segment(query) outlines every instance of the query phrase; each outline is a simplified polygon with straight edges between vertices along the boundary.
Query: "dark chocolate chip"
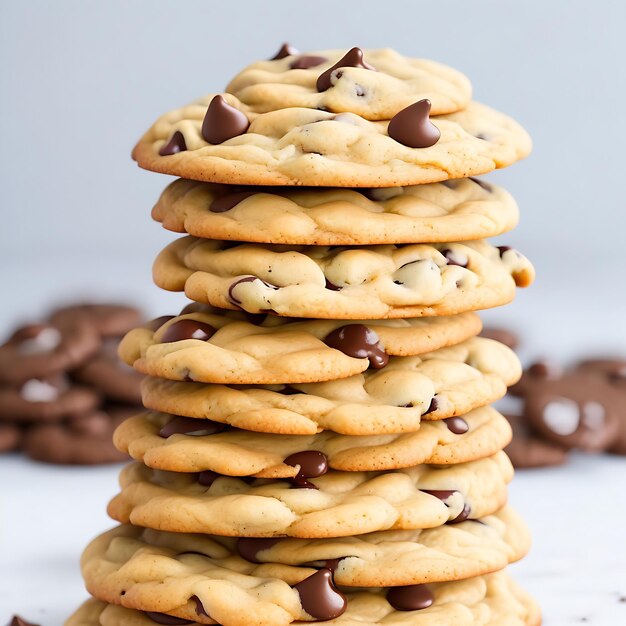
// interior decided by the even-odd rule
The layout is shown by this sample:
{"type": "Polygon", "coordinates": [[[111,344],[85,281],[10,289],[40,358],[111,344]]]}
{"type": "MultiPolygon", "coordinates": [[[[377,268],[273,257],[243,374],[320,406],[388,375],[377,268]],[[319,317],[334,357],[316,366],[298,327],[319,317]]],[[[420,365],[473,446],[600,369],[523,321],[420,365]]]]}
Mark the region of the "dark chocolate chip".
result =
{"type": "Polygon", "coordinates": [[[28,622],[22,618],[16,615],[14,615],[11,621],[8,626],[39,626],[32,623],[28,622]]]}
{"type": "Polygon", "coordinates": [[[160,148],[159,153],[160,156],[166,156],[176,154],[187,150],[184,135],[180,131],[176,131],[169,140],[169,141],[160,148]]]}
{"type": "Polygon", "coordinates": [[[428,408],[423,414],[424,415],[430,414],[438,409],[438,401],[436,395],[431,399],[431,401],[428,408]]]}
{"type": "Polygon", "coordinates": [[[262,563],[263,561],[258,560],[258,553],[272,547],[281,541],[281,539],[273,538],[238,538],[236,545],[236,549],[239,555],[246,560],[252,563],[262,563]]]}
{"type": "Polygon", "coordinates": [[[170,325],[165,331],[161,339],[161,343],[175,342],[190,339],[205,341],[211,338],[217,330],[210,325],[203,322],[191,319],[182,319],[170,325]]]}
{"type": "Polygon", "coordinates": [[[220,144],[234,137],[244,134],[247,130],[249,126],[249,121],[245,114],[228,104],[222,95],[217,95],[212,100],[207,110],[202,126],[202,135],[205,140],[212,144],[220,144]]]}
{"type": "Polygon", "coordinates": [[[386,595],[386,599],[393,608],[399,611],[408,611],[421,610],[430,607],[434,601],[434,596],[427,586],[423,584],[418,584],[409,586],[395,587],[390,587],[386,595]]]}
{"type": "Polygon", "coordinates": [[[441,251],[441,253],[446,259],[448,265],[453,265],[465,268],[467,268],[469,261],[467,255],[460,254],[448,248],[441,251]]]}
{"type": "Polygon", "coordinates": [[[519,252],[514,248],[510,246],[498,246],[497,248],[499,251],[500,257],[502,258],[506,252],[510,251],[514,252],[517,256],[521,256],[519,252]]]}
{"type": "Polygon", "coordinates": [[[196,606],[196,614],[200,616],[210,617],[203,605],[200,599],[195,595],[194,595],[189,599],[194,602],[196,606]]]}
{"type": "Polygon", "coordinates": [[[319,76],[317,80],[316,87],[318,92],[324,92],[332,86],[331,79],[331,74],[337,69],[345,67],[351,67],[375,71],[375,68],[366,62],[363,57],[363,51],[357,47],[353,47],[338,62],[319,76]]]}
{"type": "Polygon", "coordinates": [[[439,139],[441,134],[439,129],[430,121],[429,116],[431,105],[430,100],[424,99],[413,104],[398,112],[390,121],[388,127],[388,133],[389,137],[406,146],[413,148],[426,148],[435,144],[439,139]]]}
{"type": "Polygon", "coordinates": [[[144,612],[145,615],[152,621],[158,624],[169,626],[174,626],[192,624],[194,623],[191,621],[168,615],[163,613],[153,612],[144,612]]]}
{"type": "MultiPolygon", "coordinates": [[[[422,489],[422,491],[438,498],[448,506],[446,502],[452,495],[459,492],[455,490],[430,490],[422,489]]],[[[471,512],[471,507],[466,502],[463,508],[459,515],[453,519],[448,521],[447,524],[455,524],[467,520],[471,512]]]]}
{"type": "Polygon", "coordinates": [[[300,582],[293,587],[299,594],[302,606],[305,612],[315,619],[323,621],[333,619],[344,613],[347,605],[347,598],[334,586],[331,570],[324,568],[300,582]]]}
{"type": "Polygon", "coordinates": [[[448,521],[447,524],[456,524],[461,522],[466,521],[471,513],[471,508],[469,504],[465,503],[463,508],[457,517],[453,519],[448,521]]]}
{"type": "Polygon", "coordinates": [[[290,69],[309,69],[320,65],[324,63],[328,60],[326,57],[318,56],[302,56],[294,60],[290,65],[290,69]]]}
{"type": "Polygon", "coordinates": [[[338,567],[340,563],[345,557],[339,557],[341,558],[329,559],[325,561],[324,562],[324,568],[328,569],[332,572],[334,573],[338,567]]]}
{"type": "Polygon", "coordinates": [[[259,192],[256,191],[241,191],[228,194],[214,199],[209,208],[211,212],[220,213],[229,211],[245,199],[259,192]]]}
{"type": "Polygon", "coordinates": [[[471,177],[469,179],[476,184],[482,188],[486,191],[491,193],[493,189],[491,185],[485,181],[482,180],[477,178],[471,177]]]}
{"type": "Polygon", "coordinates": [[[234,289],[240,284],[248,282],[253,282],[257,280],[261,281],[266,287],[274,289],[278,289],[278,287],[274,285],[270,284],[256,276],[248,276],[239,279],[232,284],[229,288],[228,294],[231,302],[237,306],[241,306],[242,302],[234,296],[234,289]]]}
{"type": "Polygon", "coordinates": [[[162,327],[165,323],[174,318],[174,316],[170,315],[164,315],[151,320],[144,325],[144,327],[150,330],[155,331],[162,327]]]}
{"type": "Polygon", "coordinates": [[[295,478],[300,479],[315,478],[326,474],[328,470],[328,459],[324,453],[317,451],[303,451],[289,455],[284,459],[284,463],[291,466],[301,466],[295,478]]]}
{"type": "Polygon", "coordinates": [[[284,42],[278,51],[270,60],[277,60],[282,59],[288,56],[293,56],[299,54],[299,50],[289,44],[290,43],[284,42]]]}
{"type": "Polygon", "coordinates": [[[380,343],[380,339],[377,333],[368,327],[361,324],[349,324],[333,331],[327,335],[323,342],[330,347],[334,348],[349,356],[356,358],[368,358],[371,367],[377,369],[385,367],[388,363],[389,359],[389,355],[385,352],[380,343]]]}
{"type": "Polygon", "coordinates": [[[214,434],[223,431],[226,425],[205,419],[198,419],[181,416],[176,416],[159,431],[159,436],[163,438],[167,438],[175,434],[184,434],[190,436],[205,436],[214,434]]]}
{"type": "Polygon", "coordinates": [[[224,475],[218,473],[211,470],[206,470],[198,473],[198,483],[204,486],[210,487],[217,479],[224,475]]]}
{"type": "Polygon", "coordinates": [[[455,416],[456,417],[447,418],[443,420],[445,424],[450,431],[455,434],[465,434],[469,430],[469,426],[467,422],[461,417],[455,416]]]}
{"type": "Polygon", "coordinates": [[[327,278],[326,281],[325,288],[329,290],[336,291],[340,291],[342,288],[329,281],[327,278]]]}

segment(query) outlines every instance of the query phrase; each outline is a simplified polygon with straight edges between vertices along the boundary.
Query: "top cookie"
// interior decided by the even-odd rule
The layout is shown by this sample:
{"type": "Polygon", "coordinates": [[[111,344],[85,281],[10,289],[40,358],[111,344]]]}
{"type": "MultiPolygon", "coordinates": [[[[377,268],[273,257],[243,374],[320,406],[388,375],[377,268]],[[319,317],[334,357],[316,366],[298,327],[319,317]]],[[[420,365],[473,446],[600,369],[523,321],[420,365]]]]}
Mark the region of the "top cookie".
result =
{"type": "Polygon", "coordinates": [[[510,118],[482,104],[471,102],[464,110],[428,119],[429,101],[422,100],[401,111],[389,121],[370,121],[352,112],[337,114],[310,108],[292,107],[259,114],[230,94],[207,96],[189,105],[166,114],[157,120],[134,148],[133,157],[142,168],[190,179],[230,184],[255,185],[294,185],[348,187],[385,187],[421,184],[482,174],[511,164],[527,155],[531,148],[531,141],[524,129],[510,118]]]}
{"type": "Polygon", "coordinates": [[[301,107],[324,110],[336,113],[351,112],[370,120],[388,120],[401,110],[422,99],[429,99],[432,104],[432,114],[436,115],[455,112],[466,107],[471,97],[471,84],[463,74],[445,65],[428,60],[406,57],[389,48],[363,50],[356,48],[349,50],[329,50],[301,53],[292,48],[283,48],[276,57],[251,64],[233,78],[225,90],[259,113],[290,107],[301,107]]]}

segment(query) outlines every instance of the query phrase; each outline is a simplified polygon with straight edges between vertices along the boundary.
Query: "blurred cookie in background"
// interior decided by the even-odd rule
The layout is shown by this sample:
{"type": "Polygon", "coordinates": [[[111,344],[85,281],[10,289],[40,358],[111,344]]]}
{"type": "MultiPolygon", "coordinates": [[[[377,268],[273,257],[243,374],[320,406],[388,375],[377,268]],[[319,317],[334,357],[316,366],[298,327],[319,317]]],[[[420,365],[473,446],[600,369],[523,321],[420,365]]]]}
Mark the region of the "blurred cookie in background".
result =
{"type": "Polygon", "coordinates": [[[513,331],[504,327],[490,326],[486,326],[481,330],[480,336],[497,341],[505,345],[511,349],[514,350],[519,346],[519,336],[513,331]]]}
{"type": "Polygon", "coordinates": [[[19,327],[0,348],[0,453],[22,448],[27,455],[34,459],[47,462],[74,464],[97,464],[124,460],[124,456],[115,450],[111,442],[114,428],[126,418],[141,409],[140,387],[142,376],[117,359],[117,345],[124,334],[142,322],[142,316],[136,308],[122,304],[96,304],[82,303],[57,309],[43,322],[19,327]]]}
{"type": "Polygon", "coordinates": [[[561,465],[567,461],[568,453],[566,449],[559,445],[543,439],[533,431],[525,417],[513,415],[505,415],[513,430],[513,439],[505,450],[515,468],[534,468],[561,465]]]}

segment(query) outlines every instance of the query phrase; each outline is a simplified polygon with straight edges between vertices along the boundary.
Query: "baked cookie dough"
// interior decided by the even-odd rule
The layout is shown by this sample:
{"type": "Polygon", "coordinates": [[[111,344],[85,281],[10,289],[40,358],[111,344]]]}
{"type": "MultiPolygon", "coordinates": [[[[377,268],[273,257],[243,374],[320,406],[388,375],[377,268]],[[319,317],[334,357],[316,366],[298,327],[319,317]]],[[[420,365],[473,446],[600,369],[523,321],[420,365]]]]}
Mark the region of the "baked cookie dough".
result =
{"type": "Polygon", "coordinates": [[[418,355],[462,342],[478,333],[482,324],[478,316],[469,313],[456,316],[399,320],[356,320],[350,324],[340,320],[296,320],[269,315],[250,316],[241,312],[209,310],[188,313],[132,330],[120,343],[119,352],[122,360],[144,374],[177,380],[189,380],[230,384],[272,384],[288,382],[314,382],[344,378],[368,369],[372,365],[379,368],[387,366],[389,355],[418,355]]]}
{"type": "Polygon", "coordinates": [[[222,475],[270,478],[293,478],[299,473],[298,466],[284,462],[289,457],[303,452],[324,454],[329,468],[345,471],[375,471],[404,468],[422,464],[457,464],[490,456],[505,447],[511,438],[511,431],[506,419],[491,407],[482,407],[463,416],[443,420],[422,422],[419,430],[413,433],[364,436],[346,436],[327,431],[311,436],[296,436],[254,433],[234,428],[227,428],[222,424],[208,420],[180,417],[151,412],[132,417],[118,427],[114,440],[118,449],[151,468],[179,472],[198,472],[210,470],[222,475]]]}
{"type": "MultiPolygon", "coordinates": [[[[439,626],[533,626],[541,626],[541,612],[535,601],[503,571],[461,581],[431,584],[427,587],[433,598],[432,604],[422,609],[396,609],[387,599],[388,589],[355,591],[345,594],[348,599],[344,614],[323,623],[345,626],[361,626],[365,624],[373,626],[431,626],[435,623],[439,626]]],[[[83,604],[64,626],[152,626],[171,616],[155,615],[92,599],[83,604]]],[[[219,620],[226,626],[250,626],[250,617],[238,609],[233,611],[213,594],[211,598],[214,615],[218,612],[228,618],[219,620]]],[[[169,611],[191,618],[183,623],[197,626],[201,623],[216,624],[215,620],[192,613],[196,604],[188,601],[178,606],[171,602],[169,611]]],[[[421,586],[410,588],[406,595],[423,604],[430,601],[430,594],[421,586]]],[[[289,622],[267,622],[262,615],[257,613],[260,621],[255,622],[256,626],[281,626],[289,622]]],[[[244,606],[250,609],[250,601],[244,606]]]]}
{"type": "Polygon", "coordinates": [[[482,240],[462,243],[367,246],[356,248],[309,246],[285,246],[265,244],[236,244],[187,236],[170,243],[157,257],[153,266],[153,275],[156,285],[169,291],[184,291],[190,299],[226,309],[242,309],[252,314],[269,312],[291,317],[348,319],[412,317],[454,314],[503,305],[513,300],[516,287],[528,287],[534,280],[534,267],[520,252],[507,246],[495,247],[482,240]]]}
{"type": "Polygon", "coordinates": [[[243,188],[178,179],[165,189],[152,211],[152,217],[169,230],[209,239],[295,245],[361,245],[441,242],[475,240],[495,236],[514,228],[518,220],[518,208],[510,194],[503,189],[485,181],[469,178],[416,186],[373,189],[262,187],[243,188]]]}
{"type": "Polygon", "coordinates": [[[434,146],[414,148],[401,143],[388,134],[389,121],[370,121],[352,112],[338,114],[314,109],[292,107],[259,114],[230,94],[209,95],[160,117],[134,148],[133,157],[141,168],[194,180],[239,185],[270,185],[348,187],[392,187],[421,184],[479,175],[507,166],[528,155],[531,149],[531,140],[523,128],[511,118],[480,103],[472,102],[463,110],[451,114],[432,117],[430,122],[420,117],[415,125],[426,122],[440,135],[434,146]],[[227,125],[219,122],[226,117],[232,133],[213,136],[212,129],[222,130],[227,125]],[[209,132],[202,133],[205,120],[209,121],[209,132]],[[211,117],[211,104],[219,110],[211,117]]]}
{"type": "Polygon", "coordinates": [[[205,474],[187,474],[163,472],[137,464],[128,465],[120,475],[121,493],[111,501],[108,509],[110,516],[120,522],[162,530],[233,536],[274,537],[282,535],[304,538],[342,537],[385,530],[409,530],[435,527],[469,518],[476,519],[494,513],[506,503],[508,486],[514,470],[505,454],[500,452],[493,456],[466,463],[448,466],[423,465],[385,473],[367,472],[344,472],[311,468],[300,474],[300,481],[256,479],[252,481],[242,478],[205,474]]]}
{"type": "Polygon", "coordinates": [[[190,417],[205,418],[247,430],[282,434],[305,435],[327,430],[349,435],[367,435],[418,431],[422,419],[436,420],[464,414],[503,397],[507,387],[519,380],[522,365],[510,349],[492,340],[476,337],[459,344],[414,357],[392,357],[384,369],[372,369],[344,379],[315,383],[262,386],[232,386],[170,381],[159,378],[146,378],[142,386],[144,407],[157,411],[190,417]]]}
{"type": "Polygon", "coordinates": [[[353,50],[327,50],[293,54],[277,59],[257,61],[239,72],[226,87],[226,91],[259,113],[292,107],[326,110],[334,113],[351,112],[370,120],[388,120],[404,108],[422,99],[429,99],[432,105],[431,114],[436,115],[455,112],[466,107],[471,99],[471,86],[469,80],[458,71],[434,61],[407,57],[389,48],[353,50]],[[336,66],[334,70],[318,88],[318,78],[336,66]],[[349,66],[352,58],[360,65],[368,64],[374,68],[349,66]]]}

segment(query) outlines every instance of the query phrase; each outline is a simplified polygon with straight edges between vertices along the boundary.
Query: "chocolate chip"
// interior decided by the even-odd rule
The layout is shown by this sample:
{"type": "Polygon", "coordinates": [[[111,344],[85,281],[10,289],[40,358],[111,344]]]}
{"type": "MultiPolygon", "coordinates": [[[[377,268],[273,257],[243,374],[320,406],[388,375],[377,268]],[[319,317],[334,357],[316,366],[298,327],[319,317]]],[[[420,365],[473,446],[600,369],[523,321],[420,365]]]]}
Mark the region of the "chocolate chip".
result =
{"type": "Polygon", "coordinates": [[[299,50],[289,44],[290,43],[284,42],[278,51],[270,60],[277,60],[282,59],[288,56],[293,56],[299,54],[299,50]]]}
{"type": "Polygon", "coordinates": [[[191,319],[183,319],[174,323],[167,328],[161,338],[161,343],[175,342],[190,339],[205,341],[211,338],[216,331],[212,326],[206,323],[191,319]]]}
{"type": "Polygon", "coordinates": [[[265,550],[269,549],[281,541],[281,539],[271,538],[238,538],[236,545],[236,549],[239,555],[246,560],[252,563],[262,563],[263,561],[258,560],[258,553],[265,550]]]}
{"type": "Polygon", "coordinates": [[[406,611],[421,610],[430,607],[434,601],[434,596],[427,586],[423,584],[417,584],[406,586],[389,588],[386,598],[390,605],[395,609],[399,611],[406,611]]]}
{"type": "MultiPolygon", "coordinates": [[[[455,490],[432,490],[422,489],[422,491],[440,499],[448,507],[447,501],[450,497],[459,492],[455,490]]],[[[471,507],[466,502],[461,512],[453,519],[448,521],[447,524],[455,524],[467,520],[471,512],[471,507]]]]}
{"type": "Polygon", "coordinates": [[[521,256],[519,252],[515,248],[508,246],[498,246],[497,249],[499,250],[500,258],[503,258],[504,254],[509,251],[512,251],[515,255],[520,256],[521,256]]]}
{"type": "Polygon", "coordinates": [[[326,57],[318,56],[312,56],[303,56],[298,58],[291,63],[290,66],[291,69],[309,69],[320,65],[324,63],[328,60],[326,57]]]}
{"type": "Polygon", "coordinates": [[[168,615],[163,613],[153,612],[144,612],[145,615],[152,621],[158,624],[169,626],[174,626],[192,624],[194,623],[191,621],[168,615]]]}
{"type": "Polygon", "coordinates": [[[424,99],[413,104],[398,112],[390,121],[388,127],[388,133],[389,137],[406,146],[413,148],[426,148],[435,144],[439,139],[441,134],[439,129],[430,121],[429,116],[431,105],[430,100],[424,99]]]}
{"type": "Polygon", "coordinates": [[[368,358],[370,367],[377,369],[385,367],[388,363],[389,359],[389,355],[385,352],[380,343],[380,339],[377,333],[368,327],[361,324],[349,324],[333,331],[324,339],[324,343],[330,347],[338,350],[349,356],[356,358],[368,358]]]}
{"type": "Polygon", "coordinates": [[[447,418],[443,420],[445,424],[450,431],[455,434],[464,434],[469,430],[469,426],[467,422],[461,417],[455,416],[456,417],[447,418]]]}
{"type": "Polygon", "coordinates": [[[159,153],[160,156],[166,156],[176,154],[183,151],[186,151],[187,149],[184,136],[180,131],[176,131],[169,140],[169,141],[160,148],[159,153]]]}
{"type": "Polygon", "coordinates": [[[341,287],[336,285],[327,279],[326,280],[325,288],[329,290],[335,291],[339,291],[342,289],[341,287]]]}
{"type": "Polygon", "coordinates": [[[164,315],[151,320],[144,325],[144,327],[154,332],[163,326],[165,323],[174,318],[174,316],[170,315],[164,315]]]}
{"type": "Polygon", "coordinates": [[[292,587],[298,592],[302,606],[305,612],[315,619],[321,621],[334,619],[344,613],[347,605],[347,599],[334,585],[331,571],[325,568],[320,570],[292,587]]]}
{"type": "Polygon", "coordinates": [[[452,265],[467,268],[469,261],[468,256],[454,251],[450,249],[445,249],[440,252],[446,259],[448,265],[452,265]]]}
{"type": "Polygon", "coordinates": [[[205,436],[215,434],[224,430],[226,425],[205,419],[198,419],[181,416],[176,416],[159,431],[159,436],[163,438],[167,438],[175,434],[184,434],[190,436],[205,436]]]}
{"type": "Polygon", "coordinates": [[[245,199],[257,193],[256,191],[241,191],[228,194],[214,199],[209,208],[211,212],[220,213],[229,211],[245,199]]]}
{"type": "Polygon", "coordinates": [[[331,79],[331,74],[337,69],[345,67],[351,67],[375,71],[375,68],[366,62],[363,57],[363,51],[357,47],[353,47],[338,62],[319,76],[317,80],[316,87],[318,92],[324,92],[332,86],[331,79]]]}
{"type": "Polygon", "coordinates": [[[339,558],[331,559],[324,561],[324,568],[328,569],[332,572],[334,573],[338,567],[340,563],[345,557],[341,557],[339,558]]]}
{"type": "Polygon", "coordinates": [[[229,287],[228,294],[230,301],[237,306],[241,306],[242,301],[235,297],[234,293],[234,289],[240,284],[248,282],[253,282],[257,280],[261,282],[267,287],[273,289],[278,289],[278,287],[274,285],[268,283],[256,276],[248,276],[237,280],[229,287]]]}
{"type": "Polygon", "coordinates": [[[431,401],[428,408],[423,414],[424,415],[430,414],[438,409],[438,401],[436,395],[431,399],[431,401]]]}
{"type": "Polygon", "coordinates": [[[222,95],[217,95],[212,100],[207,110],[202,126],[202,135],[205,140],[212,144],[220,144],[234,137],[244,134],[247,130],[249,126],[249,121],[245,114],[228,104],[222,95]]]}
{"type": "Polygon", "coordinates": [[[199,473],[198,478],[198,483],[204,486],[210,487],[218,478],[222,477],[222,475],[218,473],[211,470],[206,470],[199,473]]]}
{"type": "Polygon", "coordinates": [[[303,452],[293,453],[284,459],[284,463],[291,466],[300,466],[297,476],[299,478],[314,478],[324,475],[328,470],[328,459],[324,453],[317,451],[301,451],[303,452]]]}
{"type": "Polygon", "coordinates": [[[34,624],[29,622],[28,622],[22,618],[16,615],[14,615],[11,621],[8,626],[38,626],[34,624]]]}
{"type": "Polygon", "coordinates": [[[477,178],[471,177],[468,179],[470,180],[482,188],[486,191],[491,193],[493,190],[492,186],[488,183],[487,182],[477,178]]]}
{"type": "Polygon", "coordinates": [[[196,604],[196,614],[200,616],[210,617],[203,605],[200,599],[195,595],[194,595],[189,599],[192,601],[196,604]]]}

